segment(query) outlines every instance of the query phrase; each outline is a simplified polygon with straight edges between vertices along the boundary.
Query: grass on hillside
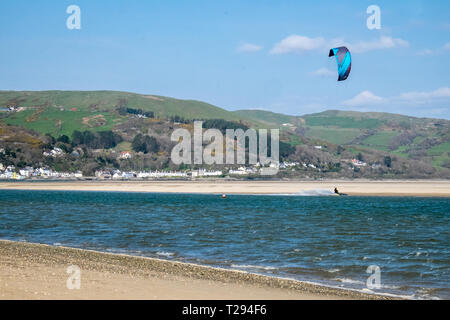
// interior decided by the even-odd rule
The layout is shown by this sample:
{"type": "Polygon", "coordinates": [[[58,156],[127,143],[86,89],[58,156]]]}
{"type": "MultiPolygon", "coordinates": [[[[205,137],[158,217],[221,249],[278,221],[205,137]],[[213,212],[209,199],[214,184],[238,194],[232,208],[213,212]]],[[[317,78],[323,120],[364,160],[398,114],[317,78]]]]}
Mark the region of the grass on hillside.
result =
{"type": "Polygon", "coordinates": [[[113,149],[118,152],[126,151],[130,151],[132,150],[132,146],[131,142],[124,141],[120,143],[113,149]]]}
{"type": "Polygon", "coordinates": [[[306,136],[312,138],[316,138],[327,141],[334,144],[347,144],[349,143],[362,134],[361,130],[355,129],[340,129],[317,126],[318,127],[308,127],[308,132],[307,130],[306,136]]]}
{"type": "Polygon", "coordinates": [[[410,146],[400,146],[399,148],[393,151],[391,151],[392,154],[406,158],[409,156],[407,150],[411,149],[410,148],[410,146]]]}
{"type": "Polygon", "coordinates": [[[239,116],[220,108],[204,102],[192,100],[183,100],[153,95],[147,95],[124,92],[108,91],[40,91],[36,92],[18,91],[2,91],[0,94],[0,106],[16,105],[26,107],[41,107],[45,108],[54,107],[76,108],[81,111],[104,111],[108,112],[114,110],[119,106],[125,106],[146,111],[153,111],[156,116],[163,118],[177,115],[187,119],[214,119],[239,120],[239,116]]]}
{"type": "Polygon", "coordinates": [[[333,117],[311,116],[304,117],[308,126],[326,126],[344,128],[372,129],[380,127],[384,122],[378,119],[360,119],[341,117],[333,117]]]}
{"type": "Polygon", "coordinates": [[[123,118],[110,113],[92,112],[83,110],[79,111],[74,111],[66,110],[62,111],[56,108],[47,108],[40,111],[36,109],[30,109],[15,113],[4,120],[9,125],[23,126],[27,128],[43,134],[49,133],[55,136],[65,135],[72,136],[73,131],[77,130],[81,131],[86,130],[97,131],[110,130],[115,125],[124,119],[123,118]]]}
{"type": "Polygon", "coordinates": [[[380,150],[384,151],[388,151],[388,147],[392,139],[398,135],[400,133],[393,131],[381,131],[363,140],[363,144],[374,148],[380,150]]]}
{"type": "Polygon", "coordinates": [[[438,156],[445,155],[445,153],[447,157],[449,157],[448,153],[450,152],[450,141],[448,141],[435,146],[434,146],[428,150],[428,154],[431,156],[438,156]]]}

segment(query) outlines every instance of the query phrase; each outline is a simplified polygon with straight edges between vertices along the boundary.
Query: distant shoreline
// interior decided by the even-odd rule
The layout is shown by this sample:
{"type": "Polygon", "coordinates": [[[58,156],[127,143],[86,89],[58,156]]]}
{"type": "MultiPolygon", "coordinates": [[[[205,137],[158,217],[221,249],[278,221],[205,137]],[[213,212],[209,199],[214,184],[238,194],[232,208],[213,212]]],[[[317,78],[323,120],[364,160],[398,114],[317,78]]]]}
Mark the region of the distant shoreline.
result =
{"type": "Polygon", "coordinates": [[[308,181],[277,181],[273,180],[259,181],[227,181],[223,180],[191,181],[181,180],[167,181],[121,181],[101,180],[79,181],[36,181],[0,181],[0,190],[38,190],[71,191],[104,191],[166,193],[188,193],[211,194],[271,194],[304,195],[332,195],[335,187],[342,193],[352,196],[406,196],[429,197],[450,197],[450,180],[330,180],[308,181]]]}
{"type": "Polygon", "coordinates": [[[359,291],[327,287],[300,281],[266,276],[244,272],[151,258],[109,253],[57,246],[0,240],[0,275],[3,279],[0,283],[0,299],[214,299],[328,299],[394,299],[389,296],[363,293],[359,291]],[[81,274],[81,290],[68,290],[65,284],[69,276],[66,271],[71,264],[79,267],[81,274]]]}

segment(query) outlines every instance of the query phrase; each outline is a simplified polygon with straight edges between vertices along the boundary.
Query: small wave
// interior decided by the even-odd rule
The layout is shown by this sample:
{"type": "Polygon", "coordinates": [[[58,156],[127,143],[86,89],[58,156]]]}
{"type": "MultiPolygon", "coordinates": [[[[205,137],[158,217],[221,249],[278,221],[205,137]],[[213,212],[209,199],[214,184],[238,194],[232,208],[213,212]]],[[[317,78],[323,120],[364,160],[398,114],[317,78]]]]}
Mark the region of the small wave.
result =
{"type": "Polygon", "coordinates": [[[115,254],[123,254],[132,255],[136,255],[136,251],[135,253],[133,250],[117,248],[105,248],[107,249],[100,248],[101,251],[104,251],[109,252],[115,254]]]}
{"type": "Polygon", "coordinates": [[[335,273],[340,271],[340,269],[336,268],[335,269],[331,269],[327,270],[326,271],[330,273],[335,273]]]}
{"type": "Polygon", "coordinates": [[[330,190],[324,189],[313,189],[311,190],[302,190],[298,193],[297,193],[298,195],[313,196],[333,196],[336,194],[330,190]]]}
{"type": "MultiPolygon", "coordinates": [[[[310,190],[300,190],[299,192],[295,193],[285,193],[275,194],[271,194],[269,195],[276,196],[334,196],[336,195],[333,191],[325,189],[312,189],[310,190]]],[[[270,194],[266,194],[264,195],[268,195],[270,194]]]]}
{"type": "Polygon", "coordinates": [[[387,289],[398,290],[402,288],[402,287],[394,285],[385,285],[381,284],[381,288],[387,289]]]}
{"type": "Polygon", "coordinates": [[[363,288],[358,291],[365,293],[374,294],[375,292],[367,288],[363,288]]]}
{"type": "Polygon", "coordinates": [[[232,268],[245,269],[252,269],[269,270],[275,270],[278,268],[268,266],[264,266],[250,265],[242,265],[232,264],[231,266],[232,268]]]}
{"type": "Polygon", "coordinates": [[[158,255],[167,257],[171,257],[175,256],[175,253],[169,252],[159,251],[155,253],[158,255]]]}
{"type": "Polygon", "coordinates": [[[361,285],[366,284],[362,281],[356,280],[348,278],[335,278],[334,280],[344,283],[351,284],[359,284],[361,285]]]}
{"type": "Polygon", "coordinates": [[[448,289],[440,288],[421,288],[417,290],[416,291],[414,295],[416,299],[436,300],[439,300],[442,299],[435,294],[439,293],[440,291],[444,291],[448,289]]]}
{"type": "MultiPolygon", "coordinates": [[[[352,279],[348,278],[335,278],[334,280],[344,283],[349,284],[366,285],[366,283],[362,281],[352,279]]],[[[393,285],[381,284],[379,289],[384,289],[397,290],[402,288],[399,286],[393,285]]],[[[369,290],[368,288],[364,288],[360,290],[369,290]]]]}

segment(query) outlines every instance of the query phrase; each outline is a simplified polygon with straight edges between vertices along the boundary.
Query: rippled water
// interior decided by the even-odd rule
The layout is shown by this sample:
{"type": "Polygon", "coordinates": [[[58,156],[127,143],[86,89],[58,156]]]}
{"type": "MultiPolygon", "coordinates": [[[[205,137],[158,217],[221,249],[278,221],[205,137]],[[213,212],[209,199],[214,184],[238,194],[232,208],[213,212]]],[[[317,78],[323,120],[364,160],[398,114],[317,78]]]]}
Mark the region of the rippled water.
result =
{"type": "Polygon", "coordinates": [[[365,270],[372,264],[381,268],[381,288],[371,291],[403,295],[418,298],[450,298],[450,248],[450,199],[440,198],[294,196],[230,195],[225,200],[217,195],[101,192],[25,191],[0,190],[0,238],[6,239],[53,244],[155,257],[244,270],[260,273],[367,291],[366,282],[369,275],[365,270]]]}

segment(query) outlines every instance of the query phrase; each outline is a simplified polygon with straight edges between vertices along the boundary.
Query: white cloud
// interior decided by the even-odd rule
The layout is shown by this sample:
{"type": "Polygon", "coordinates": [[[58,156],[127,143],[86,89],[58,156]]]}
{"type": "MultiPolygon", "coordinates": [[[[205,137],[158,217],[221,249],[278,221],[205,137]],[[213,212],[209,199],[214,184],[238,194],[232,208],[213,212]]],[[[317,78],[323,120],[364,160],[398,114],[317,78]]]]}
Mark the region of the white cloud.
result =
{"type": "Polygon", "coordinates": [[[363,91],[354,97],[350,99],[343,102],[342,104],[347,106],[356,107],[364,107],[370,105],[374,105],[382,103],[384,100],[383,98],[375,95],[372,92],[368,91],[363,91]]]}
{"type": "Polygon", "coordinates": [[[348,106],[362,106],[380,104],[421,104],[432,103],[444,99],[450,99],[450,88],[446,87],[442,87],[433,91],[422,92],[414,91],[403,93],[399,95],[385,98],[374,95],[371,91],[364,91],[352,98],[343,102],[342,104],[348,106]]]}
{"type": "Polygon", "coordinates": [[[326,41],[321,37],[315,38],[311,38],[304,36],[296,35],[292,35],[282,40],[274,46],[270,52],[272,54],[298,53],[302,53],[308,51],[320,49],[326,45],[326,41]]]}
{"type": "Polygon", "coordinates": [[[420,116],[438,116],[449,118],[450,116],[450,87],[443,87],[432,91],[412,91],[389,97],[381,97],[376,95],[369,91],[364,91],[352,98],[342,102],[342,106],[349,107],[354,110],[367,111],[389,112],[393,113],[408,114],[420,116]]]}
{"type": "Polygon", "coordinates": [[[364,42],[360,42],[353,44],[348,45],[350,51],[357,53],[368,52],[366,51],[385,49],[390,49],[400,47],[408,47],[409,43],[402,39],[389,37],[385,36],[381,36],[379,39],[371,41],[364,42]]]}
{"type": "Polygon", "coordinates": [[[399,38],[395,38],[387,36],[382,36],[378,39],[370,41],[362,41],[355,43],[348,43],[339,38],[327,40],[321,37],[311,38],[306,36],[296,35],[290,35],[278,43],[271,49],[270,53],[273,54],[300,53],[317,50],[322,50],[324,51],[337,46],[347,46],[351,52],[361,53],[373,50],[390,49],[404,47],[408,47],[409,45],[408,41],[399,38]]]}
{"type": "Polygon", "coordinates": [[[259,51],[264,47],[255,44],[249,43],[245,43],[239,46],[238,45],[237,51],[240,52],[255,52],[259,51]]]}
{"type": "Polygon", "coordinates": [[[433,55],[434,54],[433,50],[429,49],[425,49],[420,51],[416,54],[423,56],[429,55],[433,55]]]}
{"type": "Polygon", "coordinates": [[[312,75],[324,77],[335,76],[337,77],[337,73],[330,70],[326,68],[320,68],[310,73],[312,75]]]}
{"type": "Polygon", "coordinates": [[[450,42],[443,45],[443,46],[436,49],[430,50],[432,49],[425,49],[417,52],[418,55],[437,55],[444,54],[447,52],[445,51],[450,51],[450,42]]]}
{"type": "Polygon", "coordinates": [[[402,100],[406,102],[423,102],[432,99],[450,98],[450,88],[446,87],[443,87],[436,90],[429,92],[410,92],[404,93],[395,98],[401,100],[402,100]]]}

